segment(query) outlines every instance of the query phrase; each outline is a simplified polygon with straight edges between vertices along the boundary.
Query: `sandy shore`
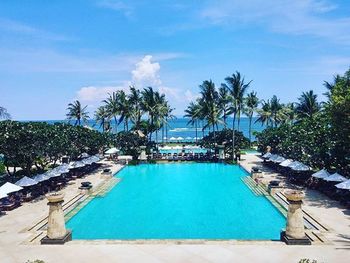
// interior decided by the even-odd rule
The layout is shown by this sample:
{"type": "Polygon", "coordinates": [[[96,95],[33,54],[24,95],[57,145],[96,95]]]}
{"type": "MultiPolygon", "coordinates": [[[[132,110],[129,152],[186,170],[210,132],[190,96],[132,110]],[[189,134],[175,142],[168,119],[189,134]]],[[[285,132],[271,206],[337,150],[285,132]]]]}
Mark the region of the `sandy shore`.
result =
{"type": "MultiPolygon", "coordinates": [[[[348,262],[350,255],[350,212],[341,207],[337,202],[331,200],[315,191],[306,191],[305,209],[317,216],[322,223],[326,224],[332,229],[326,236],[332,243],[325,245],[299,246],[288,246],[281,242],[245,242],[202,244],[178,244],[174,243],[158,244],[116,244],[112,242],[98,242],[93,244],[88,242],[70,242],[60,246],[29,245],[28,240],[33,234],[26,230],[48,214],[48,208],[45,199],[32,203],[27,203],[4,216],[0,217],[0,263],[24,262],[28,260],[41,259],[48,263],[61,262],[297,262],[302,258],[316,259],[320,262],[348,262]]],[[[64,189],[66,201],[79,194],[78,187],[81,181],[89,179],[95,187],[104,182],[99,170],[84,179],[79,179],[64,189]]],[[[253,155],[245,155],[241,163],[248,170],[255,165],[260,165],[260,159],[253,155]]],[[[264,180],[269,180],[279,176],[268,171],[263,174],[264,180]]],[[[104,163],[104,166],[108,166],[114,171],[119,170],[120,166],[110,163],[104,163]]]]}

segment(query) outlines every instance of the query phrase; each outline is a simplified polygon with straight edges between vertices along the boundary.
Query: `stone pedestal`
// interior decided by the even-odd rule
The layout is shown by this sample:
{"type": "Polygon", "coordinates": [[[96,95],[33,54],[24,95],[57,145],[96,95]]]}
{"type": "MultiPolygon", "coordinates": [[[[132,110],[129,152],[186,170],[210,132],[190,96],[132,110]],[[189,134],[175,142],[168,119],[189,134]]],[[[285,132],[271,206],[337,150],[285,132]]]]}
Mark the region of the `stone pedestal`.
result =
{"type": "Polygon", "coordinates": [[[305,234],[304,222],[303,218],[302,205],[302,201],[304,197],[304,193],[302,191],[294,190],[290,190],[285,192],[285,194],[289,203],[288,210],[287,218],[286,231],[281,233],[281,239],[289,245],[310,245],[311,241],[307,237],[305,234]]]}
{"type": "Polygon", "coordinates": [[[41,244],[63,244],[68,241],[72,239],[72,232],[66,229],[65,224],[64,215],[62,207],[63,199],[64,195],[60,193],[56,194],[52,194],[46,196],[48,200],[49,210],[48,222],[47,227],[47,236],[41,240],[41,244]]]}
{"type": "Polygon", "coordinates": [[[146,162],[147,160],[146,150],[146,146],[140,146],[141,152],[140,157],[139,155],[139,160],[142,162],[146,162]]]}
{"type": "Polygon", "coordinates": [[[224,161],[225,159],[224,145],[219,145],[217,146],[219,154],[219,159],[220,161],[224,161]]]}

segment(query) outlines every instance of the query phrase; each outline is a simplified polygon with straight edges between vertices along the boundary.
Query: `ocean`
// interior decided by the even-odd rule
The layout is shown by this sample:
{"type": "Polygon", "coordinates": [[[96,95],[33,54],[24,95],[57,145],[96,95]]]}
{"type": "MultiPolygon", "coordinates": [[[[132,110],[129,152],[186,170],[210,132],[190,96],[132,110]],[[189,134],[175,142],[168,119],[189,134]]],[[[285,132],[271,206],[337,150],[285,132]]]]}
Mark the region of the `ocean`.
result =
{"type": "MultiPolygon", "coordinates": [[[[167,135],[167,141],[194,141],[196,136],[196,130],[194,126],[188,125],[188,119],[184,118],[175,118],[177,119],[170,120],[167,135]]],[[[249,119],[243,116],[240,121],[240,129],[247,138],[249,138],[249,119]]],[[[252,125],[252,131],[261,131],[265,128],[259,123],[255,123],[256,118],[253,118],[252,125]]],[[[197,137],[201,138],[210,132],[206,129],[203,133],[202,128],[202,124],[200,123],[197,128],[197,137]]],[[[102,131],[102,128],[93,120],[89,120],[87,125],[97,130],[102,131]]],[[[165,131],[160,130],[158,133],[158,141],[162,141],[165,136],[165,131]]],[[[69,122],[66,120],[46,120],[45,122],[49,123],[62,122],[69,122]]],[[[229,118],[227,121],[229,129],[233,127],[232,126],[233,118],[229,118]]],[[[125,125],[121,124],[118,127],[118,131],[122,131],[125,125]]],[[[112,125],[113,130],[115,129],[115,125],[113,120],[112,125]]],[[[219,130],[223,129],[223,125],[219,125],[219,130]]],[[[252,140],[256,139],[252,133],[252,140]]],[[[156,133],[153,134],[153,139],[155,139],[156,133]]],[[[128,127],[132,127],[131,122],[128,127]]],[[[236,130],[237,128],[237,121],[236,123],[236,130]]]]}

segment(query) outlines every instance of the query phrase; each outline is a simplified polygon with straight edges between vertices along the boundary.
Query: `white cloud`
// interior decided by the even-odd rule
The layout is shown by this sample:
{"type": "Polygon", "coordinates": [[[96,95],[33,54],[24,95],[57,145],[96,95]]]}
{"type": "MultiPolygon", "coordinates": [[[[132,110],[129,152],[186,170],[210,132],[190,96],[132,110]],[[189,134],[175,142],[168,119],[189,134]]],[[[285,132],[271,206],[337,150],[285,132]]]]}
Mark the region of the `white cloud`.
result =
{"type": "Polygon", "coordinates": [[[133,13],[133,8],[129,5],[124,2],[125,1],[115,0],[101,0],[97,2],[97,6],[110,9],[121,12],[127,17],[131,17],[133,13]]]}
{"type": "Polygon", "coordinates": [[[157,62],[152,62],[152,56],[150,55],[146,55],[142,60],[137,63],[136,64],[136,68],[132,72],[132,82],[137,86],[160,86],[161,82],[159,74],[160,68],[160,64],[157,62]]]}
{"type": "Polygon", "coordinates": [[[350,42],[350,16],[333,18],[329,17],[329,13],[338,7],[328,1],[318,0],[250,0],[251,1],[239,0],[234,1],[226,0],[211,1],[211,3],[200,10],[199,15],[201,18],[213,24],[228,26],[232,28],[253,24],[260,27],[266,27],[270,30],[276,32],[299,35],[308,35],[327,38],[339,42],[343,41],[350,42]]]}
{"type": "Polygon", "coordinates": [[[82,87],[77,93],[77,99],[83,101],[81,102],[89,103],[93,103],[100,102],[108,97],[108,93],[109,94],[118,90],[122,90],[126,91],[128,90],[126,86],[107,86],[103,87],[93,86],[89,86],[85,87],[82,87]]]}
{"type": "Polygon", "coordinates": [[[185,99],[186,97],[187,102],[191,102],[196,100],[196,99],[200,97],[201,96],[197,93],[195,94],[190,90],[186,90],[185,95],[185,99]]]}
{"type": "Polygon", "coordinates": [[[93,109],[103,100],[107,98],[109,93],[119,90],[129,91],[129,85],[135,85],[137,89],[142,89],[148,86],[152,86],[153,88],[161,93],[165,94],[171,105],[173,107],[177,108],[176,114],[182,114],[184,104],[196,99],[197,96],[193,94],[189,89],[185,91],[178,88],[169,87],[162,84],[162,81],[159,73],[161,67],[159,62],[153,61],[153,57],[150,55],[146,55],[134,65],[135,69],[131,71],[131,80],[124,82],[120,85],[115,86],[111,85],[107,86],[95,86],[95,85],[83,87],[77,91],[76,98],[84,103],[86,103],[93,109]]]}

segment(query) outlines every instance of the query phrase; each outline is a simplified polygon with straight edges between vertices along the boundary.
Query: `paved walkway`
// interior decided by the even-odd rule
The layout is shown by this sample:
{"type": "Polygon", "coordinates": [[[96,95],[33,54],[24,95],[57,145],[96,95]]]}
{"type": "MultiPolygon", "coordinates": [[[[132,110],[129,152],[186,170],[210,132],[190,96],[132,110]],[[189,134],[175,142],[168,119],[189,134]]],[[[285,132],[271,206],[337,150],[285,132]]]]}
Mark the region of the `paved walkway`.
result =
{"type": "MultiPolygon", "coordinates": [[[[296,263],[303,258],[316,259],[320,262],[348,262],[350,257],[349,229],[349,212],[341,208],[337,204],[314,192],[307,191],[306,203],[307,209],[318,216],[320,220],[334,229],[332,240],[337,241],[330,245],[296,246],[287,246],[281,242],[240,242],[226,243],[214,242],[207,244],[177,244],[173,243],[161,244],[116,244],[112,242],[101,242],[95,244],[80,242],[70,242],[62,246],[26,245],[25,241],[31,236],[24,230],[35,223],[41,218],[47,215],[48,210],[45,199],[34,203],[28,203],[0,218],[0,263],[24,263],[28,260],[41,259],[47,263],[78,262],[182,262],[281,262],[285,263],[290,262],[296,263]]],[[[247,154],[241,164],[248,169],[253,165],[259,164],[259,157],[247,154]]],[[[78,180],[64,190],[67,200],[77,194],[77,188],[82,180],[78,180]]],[[[102,182],[99,171],[87,177],[96,186],[102,182]]],[[[264,173],[264,181],[279,175],[264,173]]],[[[111,164],[113,170],[120,169],[117,165],[111,164]]]]}

